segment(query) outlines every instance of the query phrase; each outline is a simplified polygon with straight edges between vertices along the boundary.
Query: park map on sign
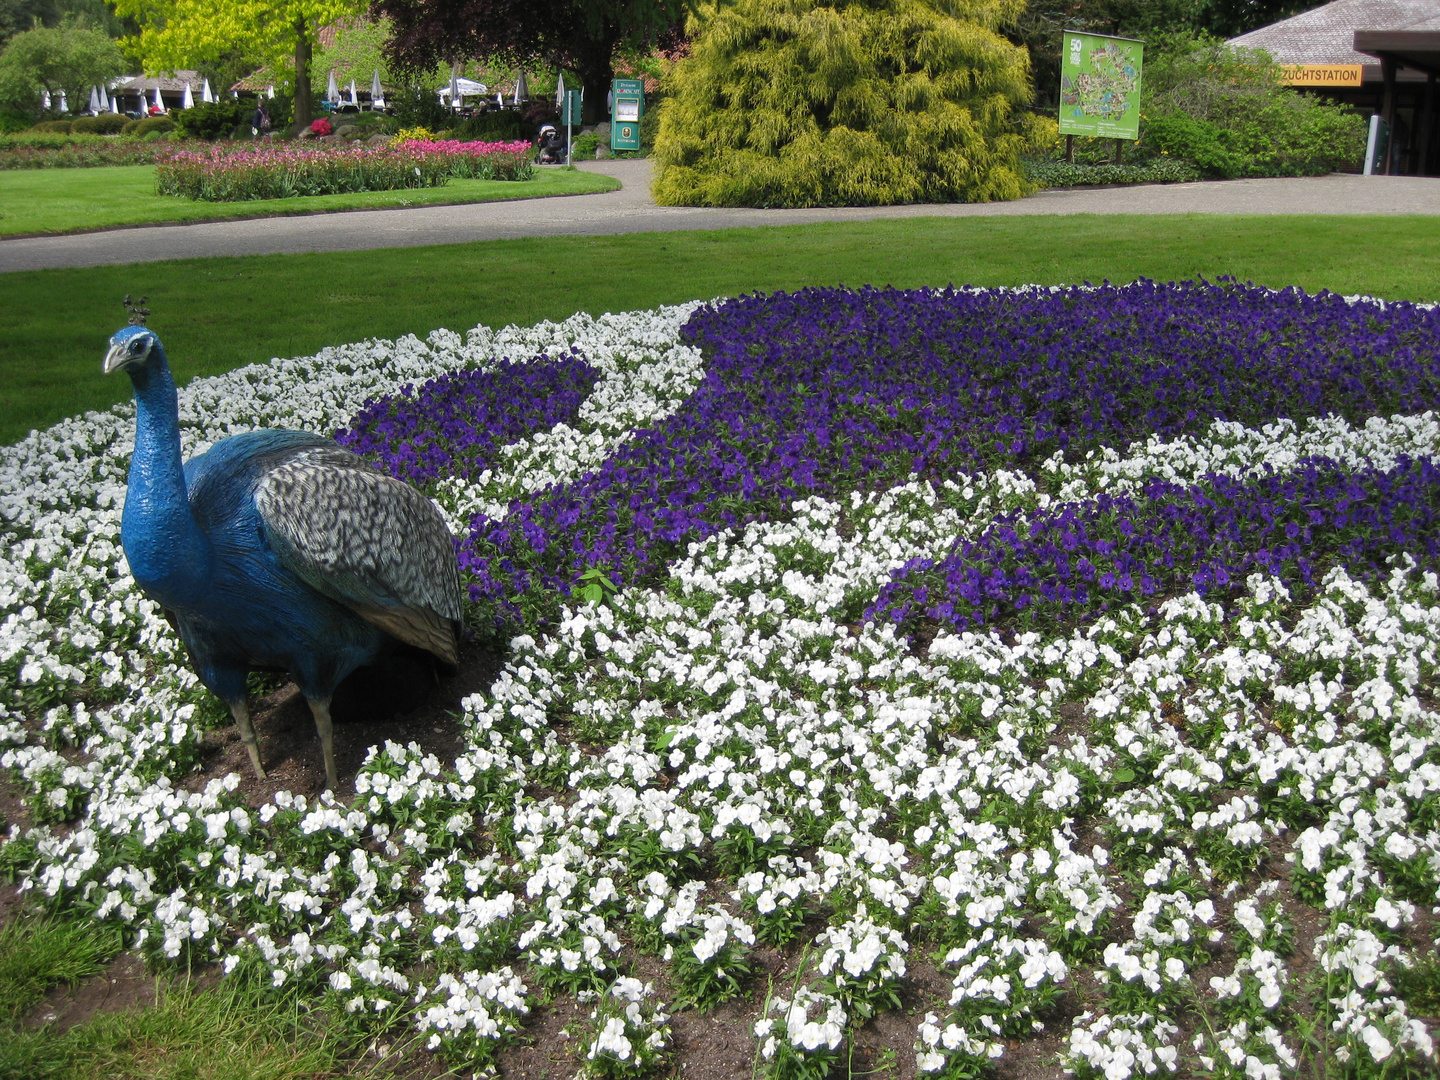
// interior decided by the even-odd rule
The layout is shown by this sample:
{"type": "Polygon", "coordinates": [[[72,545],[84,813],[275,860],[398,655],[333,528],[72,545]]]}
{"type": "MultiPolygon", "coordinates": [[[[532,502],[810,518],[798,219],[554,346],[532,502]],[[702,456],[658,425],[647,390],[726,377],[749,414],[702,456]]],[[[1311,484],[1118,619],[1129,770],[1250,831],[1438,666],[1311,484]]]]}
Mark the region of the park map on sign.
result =
{"type": "Polygon", "coordinates": [[[1062,102],[1067,105],[1078,105],[1084,115],[1095,116],[1114,122],[1119,121],[1130,106],[1129,96],[1136,90],[1139,72],[1127,52],[1116,42],[1109,42],[1094,49],[1088,57],[1090,70],[1080,72],[1062,92],[1062,102]]]}
{"type": "Polygon", "coordinates": [[[1137,119],[1141,63],[1139,58],[1140,44],[1081,35],[1067,36],[1068,51],[1062,71],[1061,100],[1061,132],[1070,130],[1078,134],[1105,135],[1133,138],[1138,134],[1123,130],[1133,127],[1137,119]]]}

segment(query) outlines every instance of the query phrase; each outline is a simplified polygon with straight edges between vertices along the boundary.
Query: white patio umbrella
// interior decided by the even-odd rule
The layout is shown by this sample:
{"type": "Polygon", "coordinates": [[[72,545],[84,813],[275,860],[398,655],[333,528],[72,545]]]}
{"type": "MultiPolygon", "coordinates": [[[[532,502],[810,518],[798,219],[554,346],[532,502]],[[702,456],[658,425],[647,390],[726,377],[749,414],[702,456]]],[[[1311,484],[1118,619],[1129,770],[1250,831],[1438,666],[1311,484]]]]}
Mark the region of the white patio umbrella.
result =
{"type": "Polygon", "coordinates": [[[449,91],[449,107],[453,109],[458,106],[459,89],[458,82],[458,72],[457,65],[452,64],[449,91]]]}
{"type": "Polygon", "coordinates": [[[159,109],[162,113],[166,110],[162,99],[160,87],[157,85],[154,89],[154,106],[159,109]]]}
{"type": "Polygon", "coordinates": [[[98,115],[101,108],[100,104],[98,87],[92,86],[88,106],[88,112],[92,115],[98,115]]]}
{"type": "Polygon", "coordinates": [[[100,111],[105,112],[110,111],[110,100],[107,93],[107,89],[103,84],[98,88],[99,92],[99,97],[100,111]]]}
{"type": "Polygon", "coordinates": [[[48,112],[52,106],[51,94],[46,90],[42,89],[42,108],[48,112]]]}
{"type": "Polygon", "coordinates": [[[201,101],[208,103],[215,101],[215,96],[213,95],[207,76],[204,80],[202,86],[201,101]]]}
{"type": "Polygon", "coordinates": [[[504,107],[504,102],[502,94],[497,90],[496,99],[497,103],[497,107],[502,108],[504,107]]]}
{"type": "Polygon", "coordinates": [[[515,85],[513,99],[513,104],[518,107],[523,102],[529,100],[529,92],[525,74],[523,69],[519,69],[515,85]]]}
{"type": "Polygon", "coordinates": [[[65,113],[69,111],[68,106],[66,91],[62,89],[60,92],[59,112],[65,113]]]}
{"type": "Polygon", "coordinates": [[[339,100],[339,92],[335,72],[332,68],[329,77],[326,95],[326,100],[333,103],[339,100]]]}
{"type": "Polygon", "coordinates": [[[372,77],[371,94],[371,106],[372,110],[383,106],[383,91],[381,85],[378,69],[376,69],[372,77]]]}
{"type": "Polygon", "coordinates": [[[119,94],[110,96],[110,111],[115,114],[119,114],[122,112],[119,94]]]}
{"type": "Polygon", "coordinates": [[[189,109],[194,107],[194,100],[192,90],[188,81],[184,84],[181,109],[189,109]]]}
{"type": "Polygon", "coordinates": [[[348,91],[349,97],[349,104],[354,105],[358,105],[357,91],[355,82],[352,78],[349,83],[348,91]]]}
{"type": "Polygon", "coordinates": [[[557,80],[556,107],[562,109],[564,104],[564,97],[566,89],[563,77],[563,73],[557,73],[557,80]]]}
{"type": "MultiPolygon", "coordinates": [[[[268,86],[267,93],[267,98],[273,100],[275,96],[275,89],[273,84],[268,86]]],[[[236,96],[238,97],[238,93],[236,96]]]]}

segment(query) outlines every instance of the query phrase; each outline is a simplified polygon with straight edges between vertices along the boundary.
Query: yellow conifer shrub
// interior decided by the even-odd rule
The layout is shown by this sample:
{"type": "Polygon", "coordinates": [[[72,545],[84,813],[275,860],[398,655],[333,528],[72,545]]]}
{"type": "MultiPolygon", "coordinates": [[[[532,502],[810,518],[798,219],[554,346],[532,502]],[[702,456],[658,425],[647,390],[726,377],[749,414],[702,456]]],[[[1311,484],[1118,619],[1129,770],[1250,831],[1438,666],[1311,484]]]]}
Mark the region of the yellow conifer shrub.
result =
{"type": "Polygon", "coordinates": [[[1030,190],[1018,169],[1018,157],[1040,133],[1025,107],[1031,99],[1028,55],[996,30],[1023,10],[1024,0],[728,0],[691,18],[692,53],[671,71],[655,148],[654,198],[664,205],[791,207],[1014,199],[1030,190]]]}

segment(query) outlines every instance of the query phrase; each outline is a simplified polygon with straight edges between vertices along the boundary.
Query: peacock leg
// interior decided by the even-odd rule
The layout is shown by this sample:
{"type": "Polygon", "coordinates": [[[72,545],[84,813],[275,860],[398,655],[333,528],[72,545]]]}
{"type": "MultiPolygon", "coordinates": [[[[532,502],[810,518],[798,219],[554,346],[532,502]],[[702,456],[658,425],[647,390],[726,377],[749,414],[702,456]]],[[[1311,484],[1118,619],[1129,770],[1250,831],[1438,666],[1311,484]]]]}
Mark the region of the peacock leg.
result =
{"type": "Polygon", "coordinates": [[[327,789],[338,790],[338,780],[333,751],[333,727],[330,712],[331,698],[307,698],[313,715],[322,745],[327,777],[327,789]]]}
{"type": "Polygon", "coordinates": [[[244,697],[227,702],[240,733],[241,739],[247,750],[255,772],[259,779],[266,779],[266,773],[261,763],[257,737],[248,710],[244,697]]]}

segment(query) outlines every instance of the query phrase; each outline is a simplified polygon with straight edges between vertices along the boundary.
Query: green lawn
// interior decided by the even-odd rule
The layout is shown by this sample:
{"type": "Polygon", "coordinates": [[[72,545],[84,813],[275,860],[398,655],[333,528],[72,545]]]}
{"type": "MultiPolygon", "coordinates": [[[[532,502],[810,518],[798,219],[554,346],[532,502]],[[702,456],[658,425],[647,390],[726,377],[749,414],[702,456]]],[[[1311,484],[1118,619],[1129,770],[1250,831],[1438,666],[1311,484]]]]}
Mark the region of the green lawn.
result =
{"type": "Polygon", "coordinates": [[[502,181],[454,180],[440,188],[224,203],[202,202],[155,194],[154,166],[131,166],[71,169],[0,170],[0,236],[91,231],[118,226],[302,214],[333,211],[463,203],[606,191],[620,187],[614,178],[576,170],[538,169],[533,180],[520,182],[502,181]]]}
{"type": "Polygon", "coordinates": [[[367,252],[208,259],[128,266],[5,274],[8,331],[0,337],[0,443],[14,442],[32,428],[129,397],[128,380],[99,373],[106,337],[125,322],[118,299],[127,292],[145,293],[179,379],[221,372],[245,363],[314,352],[325,345],[448,328],[565,318],[576,311],[619,311],[756,290],[792,289],[808,285],[899,285],[1065,283],[1234,276],[1262,284],[1420,300],[1440,298],[1440,219],[1432,218],[1188,216],[913,219],[791,227],[517,240],[367,252]]]}

